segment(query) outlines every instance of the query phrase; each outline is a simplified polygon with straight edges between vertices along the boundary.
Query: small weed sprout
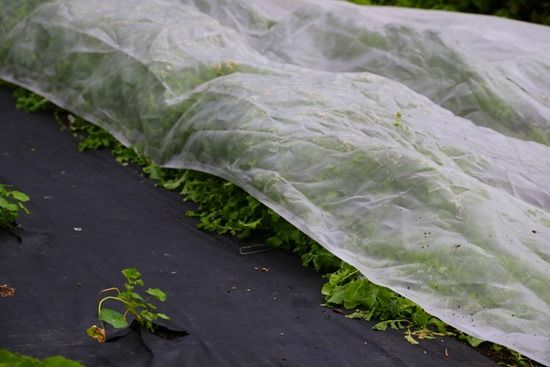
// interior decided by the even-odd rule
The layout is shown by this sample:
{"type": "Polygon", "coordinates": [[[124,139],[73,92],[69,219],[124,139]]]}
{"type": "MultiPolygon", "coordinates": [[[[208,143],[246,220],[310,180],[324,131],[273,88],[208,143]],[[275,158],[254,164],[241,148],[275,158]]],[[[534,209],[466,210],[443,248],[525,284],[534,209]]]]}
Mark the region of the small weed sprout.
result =
{"type": "Polygon", "coordinates": [[[157,319],[169,320],[171,318],[162,313],[155,312],[156,306],[148,301],[151,297],[163,303],[167,298],[167,294],[158,288],[149,288],[145,291],[150,297],[144,298],[135,289],[144,286],[144,282],[141,278],[141,273],[135,268],[126,268],[121,272],[126,280],[123,291],[115,287],[104,289],[100,293],[112,292],[115,294],[106,296],[99,300],[98,307],[98,316],[101,326],[93,325],[85,331],[90,337],[101,343],[106,340],[106,333],[103,321],[117,329],[126,327],[129,325],[127,320],[128,314],[132,314],[141,327],[153,332],[155,329],[153,322],[157,319]],[[124,307],[123,313],[114,310],[103,306],[106,301],[115,301],[121,303],[124,307]]]}
{"type": "Polygon", "coordinates": [[[5,228],[11,229],[15,226],[15,222],[20,212],[28,214],[30,213],[23,203],[30,200],[28,196],[20,191],[12,190],[12,187],[8,185],[0,184],[0,228],[4,227],[5,228]]]}

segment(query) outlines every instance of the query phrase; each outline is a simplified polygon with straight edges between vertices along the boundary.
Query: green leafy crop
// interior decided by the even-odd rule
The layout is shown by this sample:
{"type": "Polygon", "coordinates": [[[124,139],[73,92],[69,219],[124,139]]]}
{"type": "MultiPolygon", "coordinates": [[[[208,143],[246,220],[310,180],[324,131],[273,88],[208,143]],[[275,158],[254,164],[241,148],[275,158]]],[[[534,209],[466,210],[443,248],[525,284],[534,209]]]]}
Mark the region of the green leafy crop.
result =
{"type": "Polygon", "coordinates": [[[26,213],[26,214],[30,213],[23,203],[29,201],[30,199],[27,195],[19,191],[12,189],[12,186],[0,184],[0,228],[12,228],[15,226],[15,222],[20,212],[26,213]]]}
{"type": "Polygon", "coordinates": [[[17,88],[14,93],[17,101],[16,104],[16,108],[23,110],[27,112],[40,112],[47,111],[54,108],[52,104],[45,98],[21,88],[17,88]]]}
{"type": "Polygon", "coordinates": [[[98,303],[98,316],[101,327],[93,325],[85,331],[88,335],[99,342],[104,342],[106,338],[106,334],[103,322],[110,324],[113,328],[124,328],[128,326],[128,315],[131,314],[140,325],[153,333],[155,329],[154,321],[158,319],[170,320],[166,314],[155,312],[157,307],[149,301],[152,297],[163,303],[167,298],[167,294],[158,288],[148,288],[145,292],[149,297],[145,298],[137,292],[137,287],[143,287],[144,283],[141,278],[141,274],[136,268],[127,268],[122,270],[122,274],[126,280],[123,291],[115,287],[104,289],[99,293],[111,292],[115,292],[115,295],[104,296],[98,303]],[[113,301],[122,304],[123,308],[123,313],[110,308],[107,308],[103,306],[106,301],[113,301]]]}
{"type": "Polygon", "coordinates": [[[322,289],[326,304],[330,306],[342,306],[356,311],[346,316],[353,319],[378,320],[373,329],[383,331],[389,327],[393,329],[399,329],[408,328],[405,337],[409,342],[416,344],[415,335],[420,339],[425,339],[435,335],[454,335],[442,321],[428,314],[418,305],[387,288],[376,285],[364,277],[355,268],[343,262],[339,270],[327,276],[328,280],[324,285],[322,289]]]}

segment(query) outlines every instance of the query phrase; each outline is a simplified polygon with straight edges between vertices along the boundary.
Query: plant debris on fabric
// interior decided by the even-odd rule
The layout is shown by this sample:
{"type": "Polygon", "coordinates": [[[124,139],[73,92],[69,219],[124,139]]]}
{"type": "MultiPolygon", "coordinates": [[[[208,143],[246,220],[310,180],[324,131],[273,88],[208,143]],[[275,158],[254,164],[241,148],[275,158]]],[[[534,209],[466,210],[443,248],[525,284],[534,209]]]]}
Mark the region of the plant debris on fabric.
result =
{"type": "Polygon", "coordinates": [[[16,290],[15,288],[10,286],[7,284],[2,284],[4,285],[0,285],[0,298],[14,296],[16,292],[16,290]]]}

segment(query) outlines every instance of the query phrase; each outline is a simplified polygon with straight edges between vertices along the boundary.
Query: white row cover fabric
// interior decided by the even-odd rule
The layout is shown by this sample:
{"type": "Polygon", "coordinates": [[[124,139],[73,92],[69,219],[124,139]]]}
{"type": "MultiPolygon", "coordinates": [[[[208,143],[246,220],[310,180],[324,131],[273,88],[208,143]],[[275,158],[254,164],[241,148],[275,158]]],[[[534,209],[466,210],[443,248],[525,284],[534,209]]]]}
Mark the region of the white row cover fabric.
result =
{"type": "Polygon", "coordinates": [[[135,145],[164,167],[197,169],[235,182],[376,283],[388,287],[421,305],[429,312],[468,334],[507,346],[550,366],[550,101],[550,28],[492,17],[378,7],[361,7],[341,2],[273,0],[118,0],[113,2],[93,0],[0,0],[0,77],[44,95],[57,104],[105,128],[126,145],[135,145]]]}

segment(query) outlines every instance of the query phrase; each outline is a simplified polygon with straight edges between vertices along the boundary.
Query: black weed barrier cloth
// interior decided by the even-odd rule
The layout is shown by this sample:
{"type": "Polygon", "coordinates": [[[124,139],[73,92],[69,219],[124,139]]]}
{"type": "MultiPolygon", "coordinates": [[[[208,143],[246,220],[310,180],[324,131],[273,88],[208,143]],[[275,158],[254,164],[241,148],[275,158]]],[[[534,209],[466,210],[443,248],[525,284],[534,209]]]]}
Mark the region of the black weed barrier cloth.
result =
{"type": "Polygon", "coordinates": [[[240,243],[233,239],[206,234],[195,228],[196,222],[182,215],[192,205],[182,203],[178,195],[155,188],[152,182],[143,178],[135,167],[118,165],[106,151],[78,153],[75,139],[48,115],[29,115],[16,110],[8,91],[0,90],[0,182],[13,184],[31,196],[31,215],[21,217],[22,231],[0,233],[0,282],[16,288],[15,296],[0,298],[0,347],[39,357],[58,354],[77,360],[88,366],[420,366],[495,366],[493,362],[460,342],[446,338],[423,342],[417,347],[406,342],[401,331],[371,331],[372,323],[347,319],[334,311],[320,306],[323,301],[319,291],[322,281],[311,269],[303,268],[293,255],[276,251],[244,256],[239,254],[240,243]],[[96,311],[99,290],[122,283],[121,268],[136,266],[142,273],[146,286],[160,287],[170,295],[167,302],[158,306],[172,318],[172,328],[185,330],[190,335],[165,341],[146,332],[131,331],[111,343],[98,344],[85,334],[85,328],[97,322],[96,311]]]}

